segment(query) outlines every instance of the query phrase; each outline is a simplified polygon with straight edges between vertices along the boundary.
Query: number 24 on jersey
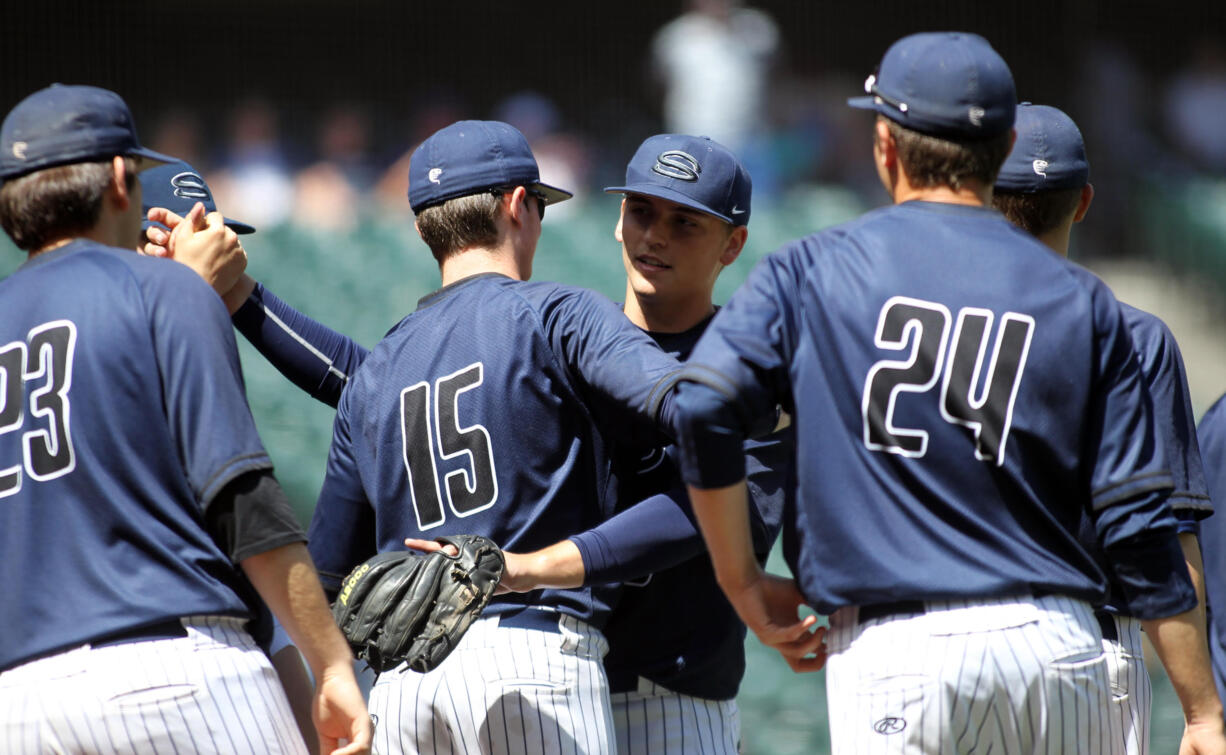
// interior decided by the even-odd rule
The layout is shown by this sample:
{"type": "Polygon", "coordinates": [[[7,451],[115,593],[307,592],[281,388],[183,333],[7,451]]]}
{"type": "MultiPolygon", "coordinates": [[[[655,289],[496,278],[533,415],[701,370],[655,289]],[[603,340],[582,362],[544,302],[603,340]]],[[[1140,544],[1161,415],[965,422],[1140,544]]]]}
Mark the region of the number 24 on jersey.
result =
{"type": "Polygon", "coordinates": [[[944,421],[970,429],[975,439],[975,457],[1002,465],[1016,398],[1023,374],[1035,325],[1032,316],[1011,312],[1003,314],[989,358],[994,312],[969,306],[958,311],[956,322],[947,307],[942,304],[904,297],[891,297],[881,309],[874,341],[879,348],[901,350],[910,347],[906,359],[877,361],[867,373],[862,400],[863,438],[867,448],[917,458],[926,454],[929,435],[925,429],[897,427],[894,422],[895,407],[901,393],[926,393],[940,383],[939,411],[944,421]]]}

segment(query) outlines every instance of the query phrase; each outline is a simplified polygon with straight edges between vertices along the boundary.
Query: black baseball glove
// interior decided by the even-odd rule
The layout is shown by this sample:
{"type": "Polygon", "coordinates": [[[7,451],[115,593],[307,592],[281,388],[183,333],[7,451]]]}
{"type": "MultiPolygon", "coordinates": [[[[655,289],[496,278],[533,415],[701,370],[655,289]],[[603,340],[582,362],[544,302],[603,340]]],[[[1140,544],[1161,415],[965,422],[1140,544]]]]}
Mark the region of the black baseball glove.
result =
{"type": "Polygon", "coordinates": [[[437,538],[440,543],[454,545],[460,553],[452,557],[442,550],[430,553],[403,551],[380,553],[358,566],[345,579],[333,608],[333,617],[356,655],[377,672],[384,672],[406,661],[411,669],[425,673],[437,667],[454,649],[473,621],[478,618],[498,585],[505,563],[501,550],[490,540],[480,535],[461,535],[437,538]]]}

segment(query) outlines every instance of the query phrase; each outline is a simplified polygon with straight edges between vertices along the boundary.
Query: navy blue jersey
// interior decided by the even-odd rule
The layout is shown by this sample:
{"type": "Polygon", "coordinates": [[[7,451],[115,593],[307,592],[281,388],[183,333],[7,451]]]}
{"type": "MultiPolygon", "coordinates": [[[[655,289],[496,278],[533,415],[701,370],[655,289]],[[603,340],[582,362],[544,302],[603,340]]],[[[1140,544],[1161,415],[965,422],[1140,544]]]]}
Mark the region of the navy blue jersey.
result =
{"type": "Polygon", "coordinates": [[[1120,303],[1139,361],[1146,389],[1152,401],[1174,487],[1167,501],[1180,521],[1180,532],[1196,532],[1195,522],[1210,516],[1214,510],[1209,495],[1200,453],[1195,420],[1184,363],[1175,338],[1166,325],[1158,317],[1125,303],[1120,303]]]}
{"type": "MultiPolygon", "coordinates": [[[[709,417],[737,428],[782,402],[796,422],[798,491],[795,520],[785,521],[784,552],[805,596],[823,614],[843,606],[906,599],[970,598],[1035,592],[1063,594],[1099,603],[1106,598],[1106,577],[1076,538],[1082,514],[1092,512],[1101,546],[1115,552],[1138,537],[1153,535],[1166,565],[1178,557],[1174,519],[1164,499],[1172,484],[1121,308],[1100,280],[1017,229],[992,209],[914,201],[882,209],[792,243],[764,259],[704,334],[685,371],[689,380],[677,398],[686,437],[682,464],[687,481],[705,489],[731,484],[742,474],[733,443],[702,428],[709,417]]],[[[1178,613],[1195,603],[1186,574],[1160,570],[1172,584],[1142,593],[1130,607],[1137,615],[1178,613]]]]}
{"type": "MultiPolygon", "coordinates": [[[[1197,522],[1213,514],[1204,474],[1185,369],[1176,341],[1164,323],[1154,315],[1121,302],[1122,308],[1140,364],[1142,376],[1153,405],[1174,485],[1168,501],[1177,519],[1179,533],[1195,533],[1198,529],[1197,522]]],[[[1096,545],[1092,521],[1087,517],[1082,526],[1082,538],[1088,550],[1100,555],[1100,565],[1107,568],[1096,545]]],[[[1118,588],[1112,585],[1106,607],[1117,613],[1122,600],[1118,588]]]]}
{"type": "MultiPolygon", "coordinates": [[[[310,550],[326,582],[334,587],[348,570],[375,552],[402,549],[404,537],[430,538],[457,533],[484,534],[509,551],[537,550],[596,525],[614,511],[604,432],[616,433],[631,442],[655,437],[656,404],[678,364],[628,321],[613,303],[590,291],[549,283],[520,282],[495,273],[465,278],[421,300],[418,309],[395,326],[352,375],[339,403],[326,476],[310,529],[310,550]]],[[[489,610],[495,613],[521,604],[552,607],[600,626],[606,615],[612,589],[544,590],[495,598],[489,610]]]]}
{"type": "Polygon", "coordinates": [[[1198,435],[1210,496],[1220,512],[1201,522],[1199,535],[1204,564],[1205,584],[1207,596],[1208,636],[1214,676],[1220,696],[1226,700],[1226,518],[1220,510],[1226,503],[1226,397],[1221,397],[1203,416],[1198,428],[1198,435]]]}
{"type": "MultiPolygon", "coordinates": [[[[745,670],[744,642],[746,630],[715,580],[709,556],[698,541],[699,554],[669,568],[657,571],[644,579],[628,582],[604,630],[611,648],[604,661],[612,692],[633,691],[640,675],[673,691],[709,699],[734,699],[745,670]]],[[[746,448],[755,549],[763,564],[780,529],[785,498],[792,492],[787,480],[792,458],[792,430],[790,426],[759,440],[747,440],[746,448]]],[[[663,446],[644,450],[618,444],[614,451],[614,473],[618,486],[618,507],[622,510],[650,497],[679,488],[681,478],[673,456],[663,446]]],[[[709,323],[709,319],[682,333],[648,333],[665,351],[684,361],[709,323]]],[[[679,498],[689,504],[683,488],[679,498]]]]}
{"type": "Polygon", "coordinates": [[[174,617],[198,614],[251,615],[237,592],[249,584],[207,534],[201,512],[227,483],[242,473],[271,467],[246,403],[234,337],[220,299],[191,270],[177,263],[81,240],[34,257],[0,284],[0,582],[6,586],[0,609],[0,668],[112,633],[174,617]]]}

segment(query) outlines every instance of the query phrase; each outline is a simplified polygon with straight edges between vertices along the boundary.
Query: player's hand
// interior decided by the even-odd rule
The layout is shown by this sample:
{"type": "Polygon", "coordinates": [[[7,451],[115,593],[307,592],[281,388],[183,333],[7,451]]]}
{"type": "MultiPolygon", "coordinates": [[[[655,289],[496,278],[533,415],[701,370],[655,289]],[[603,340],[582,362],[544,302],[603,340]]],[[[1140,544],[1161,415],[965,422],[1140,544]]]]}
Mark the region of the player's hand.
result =
{"type": "Polygon", "coordinates": [[[141,249],[144,254],[172,258],[193,269],[223,297],[235,288],[246,268],[248,260],[246,252],[234,231],[225,226],[223,216],[217,212],[205,214],[203,204],[197,203],[185,218],[163,208],[151,208],[148,214],[150,220],[173,230],[169,233],[153,225],[146,232],[146,242],[141,249]]]}
{"type": "Polygon", "coordinates": [[[815,627],[818,617],[811,615],[799,619],[799,609],[806,603],[793,580],[761,572],[756,580],[737,591],[736,595],[729,594],[737,613],[763,644],[776,649],[795,672],[817,671],[824,667],[826,660],[825,627],[815,627]]]}
{"type": "Polygon", "coordinates": [[[432,540],[424,540],[413,538],[406,538],[403,543],[410,548],[428,553],[436,552],[441,550],[445,552],[450,556],[458,556],[459,552],[458,548],[451,544],[445,544],[432,540]]]}
{"type": "Polygon", "coordinates": [[[1200,722],[1192,721],[1187,723],[1179,751],[1179,755],[1226,755],[1226,732],[1223,727],[1223,723],[1221,719],[1200,722]]]}
{"type": "MultiPolygon", "coordinates": [[[[536,589],[537,585],[527,572],[527,556],[503,551],[503,555],[505,564],[502,577],[493,595],[499,595],[514,592],[526,592],[536,589]]],[[[453,556],[458,555],[458,550],[452,545],[445,545],[433,540],[424,540],[412,538],[406,538],[403,543],[410,548],[428,553],[443,550],[453,556]]]]}
{"type": "Polygon", "coordinates": [[[313,709],[313,716],[320,743],[320,752],[338,755],[368,755],[371,751],[373,726],[364,700],[350,666],[341,668],[338,673],[325,672],[317,685],[313,709]],[[342,739],[347,743],[342,746],[342,739]]]}

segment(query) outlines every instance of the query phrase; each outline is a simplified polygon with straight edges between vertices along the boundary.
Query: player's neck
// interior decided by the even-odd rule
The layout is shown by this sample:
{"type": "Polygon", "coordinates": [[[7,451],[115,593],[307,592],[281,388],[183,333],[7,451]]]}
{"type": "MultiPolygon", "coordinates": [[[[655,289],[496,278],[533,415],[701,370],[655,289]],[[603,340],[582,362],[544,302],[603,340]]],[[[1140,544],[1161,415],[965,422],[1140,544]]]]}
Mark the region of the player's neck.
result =
{"type": "Polygon", "coordinates": [[[1068,257],[1070,241],[1072,220],[1070,219],[1068,223],[1062,224],[1045,233],[1037,235],[1037,238],[1050,248],[1061,256],[1068,257]]]}
{"type": "Polygon", "coordinates": [[[129,244],[120,243],[118,228],[118,224],[106,222],[107,218],[105,214],[95,226],[82,232],[78,232],[49,241],[42,246],[29,252],[29,257],[31,257],[60,248],[78,239],[87,239],[103,245],[124,248],[129,247],[135,250],[135,239],[129,244]]]}
{"type": "Polygon", "coordinates": [[[531,275],[531,260],[525,261],[509,249],[500,247],[472,247],[447,257],[440,266],[441,282],[445,286],[471,276],[488,273],[498,273],[517,280],[528,280],[531,275]]]}
{"type": "Polygon", "coordinates": [[[661,333],[680,333],[691,329],[710,316],[714,308],[709,296],[683,300],[669,300],[665,301],[637,295],[628,284],[624,306],[624,311],[628,319],[637,326],[650,332],[661,333]]]}
{"type": "Polygon", "coordinates": [[[968,180],[956,188],[950,185],[928,186],[917,186],[912,183],[904,170],[898,169],[890,176],[892,185],[887,186],[895,204],[900,204],[907,201],[923,201],[975,206],[987,206],[991,204],[992,191],[990,186],[976,180],[968,180]]]}

